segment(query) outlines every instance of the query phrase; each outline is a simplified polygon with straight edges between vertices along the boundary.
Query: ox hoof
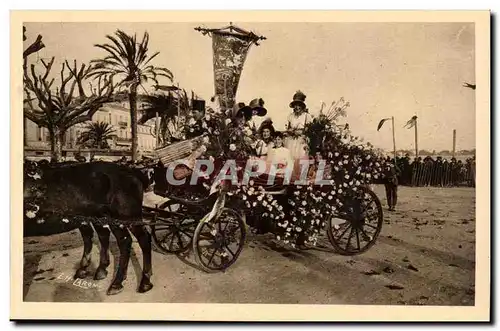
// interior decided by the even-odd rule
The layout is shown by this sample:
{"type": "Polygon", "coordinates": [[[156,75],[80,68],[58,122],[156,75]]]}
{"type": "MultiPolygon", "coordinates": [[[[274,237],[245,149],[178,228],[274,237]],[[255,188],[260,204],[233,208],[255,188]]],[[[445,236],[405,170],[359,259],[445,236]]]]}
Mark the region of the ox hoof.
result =
{"type": "Polygon", "coordinates": [[[140,293],[144,293],[149,291],[153,288],[153,284],[151,283],[149,279],[145,278],[143,278],[140,285],[139,284],[138,292],[140,293]]]}
{"type": "Polygon", "coordinates": [[[87,277],[88,275],[88,273],[86,269],[83,269],[81,268],[77,270],[74,276],[74,279],[83,279],[87,277]]]}
{"type": "Polygon", "coordinates": [[[107,295],[115,295],[123,291],[124,287],[120,284],[112,284],[107,291],[107,295]]]}
{"type": "Polygon", "coordinates": [[[99,267],[96,271],[94,276],[94,280],[101,280],[106,278],[108,274],[107,270],[99,267]]]}

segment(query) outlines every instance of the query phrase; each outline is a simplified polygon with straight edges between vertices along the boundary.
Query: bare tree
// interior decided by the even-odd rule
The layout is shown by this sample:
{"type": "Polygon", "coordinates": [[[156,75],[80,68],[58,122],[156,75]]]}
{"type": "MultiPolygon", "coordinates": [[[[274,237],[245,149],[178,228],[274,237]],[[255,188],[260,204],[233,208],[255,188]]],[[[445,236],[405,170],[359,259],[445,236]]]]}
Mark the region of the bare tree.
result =
{"type": "Polygon", "coordinates": [[[28,68],[25,57],[24,62],[24,89],[26,96],[24,103],[24,116],[39,126],[48,128],[51,145],[51,160],[57,162],[61,157],[65,134],[69,128],[79,123],[90,121],[95,113],[101,108],[103,104],[111,100],[114,89],[112,76],[98,78],[98,87],[87,96],[83,87],[84,82],[92,69],[84,64],[77,66],[76,59],[71,67],[67,60],[62,65],[60,73],[60,86],[53,88],[54,78],[50,79],[49,77],[54,61],[54,56],[49,63],[41,60],[44,67],[44,74],[37,74],[34,63],[28,68]],[[75,95],[75,90],[78,90],[78,96],[75,95]]]}

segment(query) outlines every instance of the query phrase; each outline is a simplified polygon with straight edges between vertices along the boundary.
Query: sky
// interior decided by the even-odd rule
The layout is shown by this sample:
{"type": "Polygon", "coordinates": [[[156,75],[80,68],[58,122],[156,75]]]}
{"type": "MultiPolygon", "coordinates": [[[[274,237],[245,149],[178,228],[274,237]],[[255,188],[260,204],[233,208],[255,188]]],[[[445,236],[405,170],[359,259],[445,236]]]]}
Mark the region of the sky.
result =
{"type": "MultiPolygon", "coordinates": [[[[299,89],[307,95],[306,102],[311,114],[317,114],[322,101],[328,105],[342,97],[351,104],[340,123],[349,123],[352,133],[380,148],[393,150],[393,142],[390,120],[377,132],[377,124],[382,118],[395,117],[396,148],[414,150],[414,130],[402,128],[413,115],[418,116],[418,148],[432,151],[451,150],[453,129],[457,131],[457,150],[475,148],[475,91],[461,86],[464,82],[475,83],[475,44],[473,23],[281,23],[232,22],[236,25],[266,37],[258,46],[252,46],[246,60],[237,93],[237,101],[248,103],[255,98],[263,98],[269,115],[278,129],[282,129],[291,110],[289,104],[294,93],[299,89]]],[[[83,23],[25,23],[27,40],[24,47],[36,39],[36,34],[42,34],[45,48],[31,58],[30,62],[40,64],[39,60],[55,57],[54,76],[59,75],[60,64],[65,60],[84,62],[103,57],[106,53],[93,45],[107,42],[106,35],[121,29],[129,34],[137,33],[139,41],[146,30],[150,34],[149,51],[161,53],[151,62],[156,66],[167,67],[173,72],[175,81],[188,91],[192,90],[207,101],[214,93],[212,51],[211,38],[193,30],[198,26],[213,28],[226,26],[229,22],[213,23],[83,23]]],[[[160,84],[170,84],[165,80],[160,84]]]]}

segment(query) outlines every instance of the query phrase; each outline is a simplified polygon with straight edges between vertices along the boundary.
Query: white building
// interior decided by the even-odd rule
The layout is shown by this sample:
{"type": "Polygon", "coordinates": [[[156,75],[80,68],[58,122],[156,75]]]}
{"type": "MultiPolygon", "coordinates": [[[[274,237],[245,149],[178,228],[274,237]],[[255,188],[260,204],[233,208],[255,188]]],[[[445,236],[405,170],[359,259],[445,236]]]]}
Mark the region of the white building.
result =
{"type": "MultiPolygon", "coordinates": [[[[105,104],[100,110],[96,112],[92,118],[92,122],[104,122],[110,124],[113,128],[116,136],[109,144],[112,150],[130,150],[132,141],[131,137],[130,114],[128,106],[128,101],[123,102],[116,102],[105,104]]],[[[26,120],[25,141],[27,147],[45,149],[50,148],[50,141],[48,129],[40,127],[30,120],[26,120]]],[[[139,151],[152,151],[156,146],[156,139],[154,135],[155,125],[155,120],[153,119],[142,125],[138,125],[138,147],[139,151]]],[[[79,136],[86,130],[87,121],[71,127],[66,133],[64,149],[79,149],[76,143],[79,136]]],[[[138,104],[140,109],[142,104],[138,104]]]]}

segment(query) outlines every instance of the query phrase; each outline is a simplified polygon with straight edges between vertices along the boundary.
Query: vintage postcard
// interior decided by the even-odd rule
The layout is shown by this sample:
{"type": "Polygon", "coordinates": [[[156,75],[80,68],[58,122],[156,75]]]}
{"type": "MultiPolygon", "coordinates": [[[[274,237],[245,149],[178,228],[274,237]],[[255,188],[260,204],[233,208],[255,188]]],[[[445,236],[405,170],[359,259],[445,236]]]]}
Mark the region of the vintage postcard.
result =
{"type": "Polygon", "coordinates": [[[11,319],[233,321],[490,321],[490,11],[94,11],[12,11],[11,16],[11,140],[11,319]]]}

